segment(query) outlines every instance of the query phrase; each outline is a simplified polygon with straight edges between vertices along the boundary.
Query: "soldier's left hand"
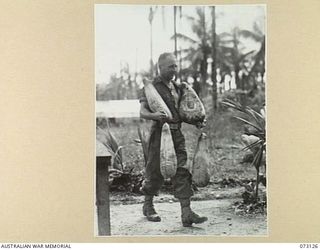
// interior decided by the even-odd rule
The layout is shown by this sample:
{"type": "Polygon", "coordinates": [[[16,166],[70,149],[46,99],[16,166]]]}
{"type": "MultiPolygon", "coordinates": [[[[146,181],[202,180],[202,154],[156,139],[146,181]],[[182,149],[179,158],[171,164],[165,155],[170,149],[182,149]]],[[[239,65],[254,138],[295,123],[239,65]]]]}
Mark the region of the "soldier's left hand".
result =
{"type": "Polygon", "coordinates": [[[205,118],[203,122],[198,122],[196,125],[197,128],[200,129],[204,128],[206,126],[207,122],[207,121],[205,118]]]}

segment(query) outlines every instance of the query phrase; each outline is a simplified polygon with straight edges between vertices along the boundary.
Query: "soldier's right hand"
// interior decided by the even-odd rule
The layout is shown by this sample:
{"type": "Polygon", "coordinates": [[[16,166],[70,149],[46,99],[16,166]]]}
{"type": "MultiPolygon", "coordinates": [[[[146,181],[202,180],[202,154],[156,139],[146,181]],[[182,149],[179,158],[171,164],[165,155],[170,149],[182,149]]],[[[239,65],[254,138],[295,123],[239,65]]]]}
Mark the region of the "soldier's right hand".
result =
{"type": "Polygon", "coordinates": [[[154,119],[163,123],[167,122],[168,120],[168,116],[165,112],[161,111],[160,111],[153,113],[154,117],[154,119]]]}

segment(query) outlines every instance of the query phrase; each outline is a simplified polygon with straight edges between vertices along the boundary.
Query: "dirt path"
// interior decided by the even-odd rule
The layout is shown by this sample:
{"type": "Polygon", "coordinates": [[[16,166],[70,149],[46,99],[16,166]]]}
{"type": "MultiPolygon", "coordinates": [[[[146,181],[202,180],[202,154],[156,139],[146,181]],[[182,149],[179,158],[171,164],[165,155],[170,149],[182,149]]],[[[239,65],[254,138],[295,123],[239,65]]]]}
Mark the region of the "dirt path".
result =
{"type": "Polygon", "coordinates": [[[267,219],[266,215],[237,215],[232,208],[235,199],[222,199],[220,200],[193,201],[191,206],[195,212],[208,217],[208,221],[190,228],[186,228],[182,226],[180,218],[180,206],[178,202],[169,202],[155,203],[155,207],[162,220],[161,222],[149,222],[142,214],[142,204],[135,204],[127,205],[119,204],[110,206],[111,212],[111,235],[143,235],[147,236],[156,235],[210,235],[233,236],[259,235],[260,236],[267,235],[267,219]]]}

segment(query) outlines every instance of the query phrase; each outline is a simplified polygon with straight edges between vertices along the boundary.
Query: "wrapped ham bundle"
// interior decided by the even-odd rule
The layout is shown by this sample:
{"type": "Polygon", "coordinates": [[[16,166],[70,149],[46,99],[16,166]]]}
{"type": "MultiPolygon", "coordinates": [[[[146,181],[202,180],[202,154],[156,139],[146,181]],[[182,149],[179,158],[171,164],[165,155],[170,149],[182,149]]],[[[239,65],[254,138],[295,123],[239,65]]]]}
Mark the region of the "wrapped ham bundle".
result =
{"type": "Polygon", "coordinates": [[[198,123],[202,123],[204,120],[206,115],[205,112],[204,106],[200,99],[195,92],[192,87],[187,84],[188,83],[182,82],[181,87],[182,94],[179,106],[179,114],[182,121],[191,124],[195,125],[198,123]]]}
{"type": "Polygon", "coordinates": [[[174,146],[170,129],[169,125],[166,123],[164,123],[162,128],[161,139],[160,163],[160,169],[162,176],[166,179],[173,177],[176,173],[177,167],[177,160],[175,152],[174,146]]]}
{"type": "Polygon", "coordinates": [[[210,164],[207,149],[208,149],[206,139],[206,135],[205,133],[201,133],[200,137],[199,137],[197,145],[194,156],[192,167],[192,179],[196,186],[200,187],[204,187],[208,185],[210,180],[210,177],[208,169],[210,164]]]}
{"type": "Polygon", "coordinates": [[[172,120],[173,117],[171,112],[156,89],[152,83],[152,81],[147,79],[144,79],[143,81],[144,85],[145,93],[149,107],[150,108],[152,112],[159,112],[157,111],[163,112],[167,114],[169,120],[172,120]]]}

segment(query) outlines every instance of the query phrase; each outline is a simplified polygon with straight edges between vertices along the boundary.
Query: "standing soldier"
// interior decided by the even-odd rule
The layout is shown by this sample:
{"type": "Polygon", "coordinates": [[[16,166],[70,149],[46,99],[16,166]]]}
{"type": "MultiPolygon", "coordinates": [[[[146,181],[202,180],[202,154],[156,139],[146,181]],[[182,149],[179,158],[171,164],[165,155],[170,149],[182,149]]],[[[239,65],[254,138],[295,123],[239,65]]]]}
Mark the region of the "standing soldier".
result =
{"type": "MultiPolygon", "coordinates": [[[[178,111],[178,106],[181,95],[181,91],[173,79],[177,72],[177,64],[175,56],[171,53],[164,53],[159,56],[158,63],[159,70],[160,75],[154,79],[152,83],[172,113],[173,119],[169,121],[167,115],[161,112],[151,112],[148,105],[144,89],[142,89],[140,96],[140,117],[145,119],[157,121],[152,125],[148,148],[146,164],[145,180],[141,189],[142,193],[146,196],[143,207],[143,213],[149,221],[160,222],[161,218],[156,212],[153,205],[153,197],[158,194],[159,190],[163,183],[164,179],[160,171],[160,149],[162,125],[166,122],[169,124],[177,159],[177,170],[175,175],[172,180],[174,191],[174,197],[179,199],[181,207],[181,216],[183,227],[190,227],[194,223],[198,224],[206,221],[208,217],[201,217],[192,211],[190,205],[190,198],[193,194],[192,185],[192,176],[187,167],[187,155],[184,136],[181,131],[181,120],[178,111]]],[[[196,126],[199,127],[203,126],[203,123],[196,126]]]]}

